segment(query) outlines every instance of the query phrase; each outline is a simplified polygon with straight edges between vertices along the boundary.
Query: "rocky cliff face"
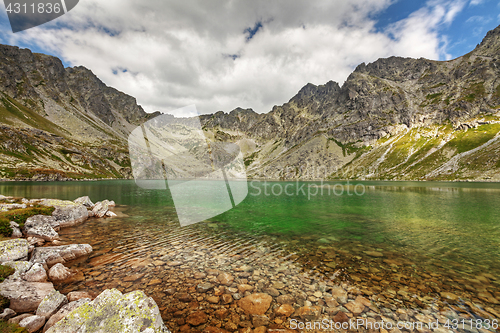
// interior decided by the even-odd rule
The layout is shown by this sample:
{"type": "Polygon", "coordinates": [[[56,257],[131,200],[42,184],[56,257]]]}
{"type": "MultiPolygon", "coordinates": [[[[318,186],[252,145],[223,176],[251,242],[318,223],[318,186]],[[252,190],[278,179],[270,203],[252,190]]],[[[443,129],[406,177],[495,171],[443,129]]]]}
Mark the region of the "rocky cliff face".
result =
{"type": "Polygon", "coordinates": [[[9,178],[32,179],[97,178],[103,177],[120,178],[130,176],[130,162],[127,154],[126,139],[131,130],[150,117],[136,102],[134,98],[105,85],[89,70],[83,67],[65,68],[59,59],[10,46],[0,45],[0,105],[1,125],[0,161],[1,177],[9,178]]]}
{"type": "MultiPolygon", "coordinates": [[[[395,57],[381,59],[369,64],[360,64],[342,86],[332,81],[320,86],[307,84],[288,102],[263,115],[249,109],[240,109],[201,116],[202,125],[208,136],[220,141],[237,142],[243,150],[249,175],[253,177],[279,179],[349,178],[366,179],[393,179],[500,180],[500,55],[500,26],[489,33],[473,51],[459,58],[447,62],[395,57]]],[[[64,68],[59,59],[8,46],[0,46],[0,92],[2,99],[0,106],[5,140],[0,147],[0,159],[4,177],[15,177],[21,171],[31,178],[35,169],[54,170],[71,177],[130,177],[130,162],[127,155],[126,137],[134,127],[158,114],[147,115],[134,98],[105,85],[90,71],[82,67],[64,68]]]]}
{"type": "Polygon", "coordinates": [[[358,66],[341,87],[335,81],[319,86],[308,84],[286,104],[274,107],[270,113],[261,115],[253,114],[246,123],[237,120],[240,109],[227,114],[218,113],[203,119],[206,131],[215,131],[221,139],[225,133],[232,135],[231,140],[243,142],[245,147],[256,147],[245,152],[250,174],[256,177],[271,178],[327,178],[400,179],[491,179],[500,180],[499,142],[498,135],[500,128],[500,27],[488,33],[483,42],[467,55],[445,62],[417,59],[393,57],[358,66]]]}

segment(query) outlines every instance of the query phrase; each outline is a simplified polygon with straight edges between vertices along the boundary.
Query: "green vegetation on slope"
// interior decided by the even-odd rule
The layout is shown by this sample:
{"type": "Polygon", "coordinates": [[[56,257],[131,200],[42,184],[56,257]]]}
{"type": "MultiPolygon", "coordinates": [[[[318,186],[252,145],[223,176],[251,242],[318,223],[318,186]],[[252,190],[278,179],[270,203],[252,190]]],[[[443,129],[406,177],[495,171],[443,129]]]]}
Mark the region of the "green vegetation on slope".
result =
{"type": "Polygon", "coordinates": [[[475,129],[470,129],[467,131],[457,133],[454,139],[453,139],[446,144],[445,147],[452,147],[457,149],[457,153],[462,153],[471,150],[480,146],[493,138],[500,130],[500,124],[488,124],[486,125],[482,125],[475,129]]]}
{"type": "Polygon", "coordinates": [[[0,106],[0,115],[3,120],[1,121],[11,125],[13,124],[12,119],[16,118],[26,124],[35,128],[47,131],[48,132],[58,134],[62,136],[68,134],[65,130],[43,117],[37,113],[25,107],[10,97],[0,92],[0,96],[2,96],[0,106]]]}

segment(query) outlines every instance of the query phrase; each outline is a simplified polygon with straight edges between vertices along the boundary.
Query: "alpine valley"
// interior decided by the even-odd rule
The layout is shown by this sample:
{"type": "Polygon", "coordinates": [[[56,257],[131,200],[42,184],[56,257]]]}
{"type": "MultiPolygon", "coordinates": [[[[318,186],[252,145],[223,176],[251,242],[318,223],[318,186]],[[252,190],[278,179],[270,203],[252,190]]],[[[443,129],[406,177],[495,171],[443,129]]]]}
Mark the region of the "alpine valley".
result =
{"type": "MultiPolygon", "coordinates": [[[[273,108],[269,113],[259,114],[250,109],[237,108],[229,113],[218,112],[200,117],[206,136],[219,141],[238,143],[244,155],[248,176],[255,178],[286,179],[319,179],[448,180],[500,181],[500,26],[488,33],[481,43],[471,52],[454,60],[442,61],[393,57],[358,66],[342,85],[332,81],[320,86],[307,84],[289,102],[273,108]]],[[[89,70],[83,67],[65,68],[59,59],[16,47],[0,45],[0,178],[22,180],[47,180],[121,178],[132,178],[127,145],[128,134],[136,127],[161,113],[148,114],[136,103],[136,99],[105,85],[89,70]]]]}

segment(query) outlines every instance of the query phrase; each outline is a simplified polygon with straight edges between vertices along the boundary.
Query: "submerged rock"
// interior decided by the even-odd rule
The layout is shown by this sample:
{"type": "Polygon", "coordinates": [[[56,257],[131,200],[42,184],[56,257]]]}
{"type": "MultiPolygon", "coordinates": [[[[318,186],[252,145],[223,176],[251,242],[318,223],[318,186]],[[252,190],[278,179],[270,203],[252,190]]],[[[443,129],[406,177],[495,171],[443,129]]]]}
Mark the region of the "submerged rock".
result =
{"type": "Polygon", "coordinates": [[[243,298],[239,301],[239,307],[243,309],[247,314],[254,315],[262,315],[266,313],[270,306],[272,299],[272,297],[264,293],[256,293],[250,295],[243,298]]]}
{"type": "Polygon", "coordinates": [[[9,240],[0,242],[0,263],[9,261],[26,260],[28,257],[28,247],[29,245],[26,239],[13,239],[9,240]]]}
{"type": "Polygon", "coordinates": [[[70,313],[63,319],[59,321],[46,332],[51,333],[82,332],[80,333],[100,332],[104,333],[111,332],[151,332],[164,333],[169,332],[162,321],[159,310],[155,302],[151,297],[147,297],[142,291],[136,291],[128,293],[124,295],[119,291],[115,289],[108,289],[103,292],[93,301],[82,305],[70,313]]]}

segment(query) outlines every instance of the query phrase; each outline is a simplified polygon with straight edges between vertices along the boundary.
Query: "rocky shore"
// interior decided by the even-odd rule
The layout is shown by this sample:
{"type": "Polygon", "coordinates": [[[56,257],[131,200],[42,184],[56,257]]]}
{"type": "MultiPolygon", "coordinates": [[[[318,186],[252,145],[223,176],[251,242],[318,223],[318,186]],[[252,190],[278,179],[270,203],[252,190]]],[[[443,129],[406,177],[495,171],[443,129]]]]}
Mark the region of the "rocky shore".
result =
{"type": "Polygon", "coordinates": [[[0,196],[0,212],[18,212],[22,215],[22,210],[32,207],[53,207],[51,216],[39,214],[28,217],[22,225],[11,220],[10,225],[12,232],[11,239],[0,242],[0,265],[12,268],[12,273],[0,285],[0,295],[3,300],[8,299],[9,305],[0,315],[0,319],[23,327],[29,332],[47,332],[51,333],[76,332],[168,332],[160,315],[159,309],[154,300],[141,291],[135,291],[124,294],[115,289],[103,290],[97,297],[83,290],[62,294],[54,288],[54,283],[70,279],[79,272],[66,268],[66,263],[78,258],[88,256],[93,250],[90,244],[61,244],[59,233],[60,229],[79,225],[91,218],[116,217],[112,210],[115,205],[113,201],[106,200],[93,204],[89,197],[81,197],[73,201],[68,201],[49,199],[35,199],[31,200],[0,196]]]}
{"type": "Polygon", "coordinates": [[[241,333],[303,331],[297,325],[331,320],[335,325],[355,323],[357,328],[350,331],[369,332],[477,332],[496,331],[479,323],[479,329],[452,329],[453,321],[477,323],[498,319],[499,279],[492,269],[475,274],[466,280],[464,275],[449,268],[424,267],[420,261],[412,262],[402,253],[380,245],[375,246],[354,241],[344,244],[323,239],[319,241],[302,236],[304,243],[288,249],[265,236],[254,239],[228,235],[223,224],[208,222],[187,228],[167,227],[158,214],[144,220],[145,210],[131,208],[125,212],[131,216],[107,220],[106,226],[95,220],[64,233],[65,239],[93,239],[94,251],[87,260],[74,261],[71,267],[78,268],[82,274],[73,281],[63,282],[57,287],[66,293],[83,288],[96,293],[103,289],[115,288],[125,293],[139,288],[156,301],[166,325],[174,332],[236,332],[241,333]],[[369,325],[384,322],[384,329],[369,330],[369,325]],[[428,323],[438,324],[439,328],[431,327],[428,323]],[[413,324],[413,329],[403,328],[413,324]],[[299,252],[302,247],[307,253],[299,252]]]}

